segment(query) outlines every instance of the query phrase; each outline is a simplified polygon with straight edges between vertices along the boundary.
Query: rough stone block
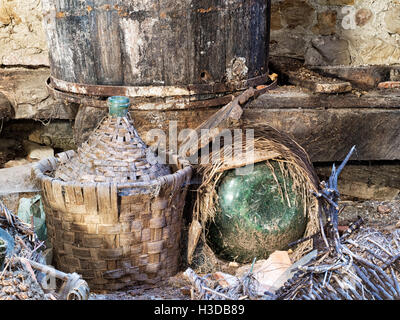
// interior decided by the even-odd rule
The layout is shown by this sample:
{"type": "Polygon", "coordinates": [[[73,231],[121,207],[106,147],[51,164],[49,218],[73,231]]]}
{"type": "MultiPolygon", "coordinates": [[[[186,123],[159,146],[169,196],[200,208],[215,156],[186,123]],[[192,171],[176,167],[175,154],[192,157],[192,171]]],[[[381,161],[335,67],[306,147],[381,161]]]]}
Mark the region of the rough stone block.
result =
{"type": "Polygon", "coordinates": [[[31,0],[9,0],[0,2],[0,65],[5,65],[10,66],[14,65],[45,66],[49,66],[47,42],[42,23],[42,6],[41,1],[31,0]]]}
{"type": "Polygon", "coordinates": [[[310,26],[313,20],[313,15],[315,10],[307,1],[303,0],[284,0],[280,5],[280,11],[289,29],[293,29],[299,26],[305,27],[310,26]]]}
{"type": "Polygon", "coordinates": [[[312,30],[315,34],[322,35],[330,35],[335,34],[336,30],[337,12],[335,11],[329,10],[331,11],[326,11],[319,13],[318,12],[317,18],[318,22],[317,23],[312,29],[312,30]]]}
{"type": "Polygon", "coordinates": [[[32,164],[22,166],[14,167],[10,168],[0,169],[0,195],[4,195],[16,193],[35,192],[39,192],[40,189],[31,178],[32,164]]]}
{"type": "MultiPolygon", "coordinates": [[[[19,67],[15,68],[0,69],[0,95],[3,94],[12,106],[12,112],[13,118],[20,119],[74,119],[78,109],[77,105],[71,104],[65,104],[50,97],[46,87],[46,81],[50,74],[49,68],[27,69],[19,67]]],[[[2,102],[0,97],[0,111],[6,102],[2,102]]],[[[1,110],[0,113],[1,118],[1,110]]]]}
{"type": "Polygon", "coordinates": [[[311,44],[313,46],[308,49],[305,55],[305,61],[307,65],[348,65],[351,63],[351,59],[348,47],[350,46],[347,41],[339,38],[335,36],[320,36],[312,39],[311,44]]]}
{"type": "Polygon", "coordinates": [[[373,15],[371,11],[371,10],[364,8],[357,10],[355,17],[357,26],[359,26],[361,27],[367,24],[371,19],[373,15]]]}
{"type": "Polygon", "coordinates": [[[29,141],[24,141],[23,144],[24,148],[27,153],[28,157],[28,159],[33,160],[39,160],[54,156],[54,151],[51,147],[39,145],[39,144],[29,141]]]}
{"type": "Polygon", "coordinates": [[[280,9],[278,4],[273,3],[271,6],[271,22],[270,26],[271,30],[278,30],[282,29],[282,21],[280,9]]]}
{"type": "Polygon", "coordinates": [[[48,125],[40,127],[32,132],[29,136],[29,140],[36,143],[45,145],[60,149],[67,150],[75,149],[75,145],[73,139],[73,135],[72,126],[69,121],[51,121],[48,125]]]}
{"type": "Polygon", "coordinates": [[[385,18],[384,18],[386,26],[389,32],[394,33],[400,34],[400,7],[398,6],[392,8],[385,13],[385,18]]]}

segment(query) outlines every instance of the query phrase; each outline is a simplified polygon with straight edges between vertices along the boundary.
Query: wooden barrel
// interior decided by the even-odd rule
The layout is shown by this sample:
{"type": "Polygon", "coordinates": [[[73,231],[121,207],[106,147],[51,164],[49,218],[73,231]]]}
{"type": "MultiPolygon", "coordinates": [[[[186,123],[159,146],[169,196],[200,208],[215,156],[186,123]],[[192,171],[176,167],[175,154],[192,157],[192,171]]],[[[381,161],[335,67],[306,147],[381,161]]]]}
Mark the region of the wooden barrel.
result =
{"type": "Polygon", "coordinates": [[[68,0],[43,0],[44,22],[49,44],[51,75],[51,83],[55,89],[69,93],[96,96],[120,95],[141,98],[161,98],[172,97],[176,99],[178,108],[184,108],[189,102],[214,99],[244,89],[250,86],[266,83],[268,71],[268,53],[270,14],[270,0],[165,0],[161,1],[149,0],[68,0]]]}

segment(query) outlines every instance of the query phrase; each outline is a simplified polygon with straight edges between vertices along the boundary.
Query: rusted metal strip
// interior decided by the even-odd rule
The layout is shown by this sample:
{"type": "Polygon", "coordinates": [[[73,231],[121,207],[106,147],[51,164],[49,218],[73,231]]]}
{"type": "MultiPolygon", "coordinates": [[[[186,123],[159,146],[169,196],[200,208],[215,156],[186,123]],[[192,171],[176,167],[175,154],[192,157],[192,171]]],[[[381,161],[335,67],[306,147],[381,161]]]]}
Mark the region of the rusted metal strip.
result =
{"type": "Polygon", "coordinates": [[[52,76],[50,78],[51,83],[54,88],[63,91],[78,94],[107,97],[112,96],[125,96],[133,98],[136,97],[175,97],[192,96],[204,94],[212,94],[238,91],[247,89],[249,87],[261,85],[267,82],[268,78],[268,74],[262,74],[264,75],[241,81],[234,81],[223,83],[194,84],[177,86],[125,86],[103,85],[94,85],[68,82],[63,80],[57,79],[52,76]]]}
{"type": "MultiPolygon", "coordinates": [[[[241,93],[238,89],[237,91],[229,94],[223,95],[210,99],[202,99],[198,96],[183,96],[147,97],[131,97],[131,109],[136,110],[181,110],[194,109],[224,105],[228,103],[241,93]]],[[[53,98],[69,103],[73,103],[80,104],[91,107],[103,108],[107,108],[106,100],[106,96],[101,96],[71,93],[60,90],[54,87],[50,77],[46,82],[46,86],[49,93],[53,98]]],[[[257,85],[255,96],[258,96],[276,87],[277,85],[277,81],[275,81],[268,85],[257,85]]],[[[109,91],[109,96],[118,95],[121,93],[109,91]]],[[[108,86],[112,88],[114,86],[108,86]]]]}

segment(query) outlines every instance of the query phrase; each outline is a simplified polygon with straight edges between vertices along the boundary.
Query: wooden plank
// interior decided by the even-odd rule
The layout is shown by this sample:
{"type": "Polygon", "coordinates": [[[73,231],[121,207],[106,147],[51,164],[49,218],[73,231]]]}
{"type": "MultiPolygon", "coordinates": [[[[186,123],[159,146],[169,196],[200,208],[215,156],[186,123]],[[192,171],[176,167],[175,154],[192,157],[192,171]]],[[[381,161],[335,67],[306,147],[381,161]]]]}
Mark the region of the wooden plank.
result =
{"type": "Polygon", "coordinates": [[[357,151],[353,157],[354,160],[393,160],[400,159],[400,108],[385,109],[371,108],[346,109],[332,108],[325,109],[319,108],[301,109],[297,103],[298,109],[289,108],[281,109],[274,107],[262,108],[245,108],[242,119],[249,122],[248,129],[253,124],[267,124],[293,137],[308,153],[312,161],[338,161],[343,159],[353,145],[356,145],[357,151]]]}
{"type": "Polygon", "coordinates": [[[326,76],[332,76],[343,80],[350,81],[353,85],[362,89],[367,90],[373,89],[377,87],[378,83],[389,79],[390,75],[391,66],[318,66],[311,69],[326,76]]]}
{"type": "MultiPolygon", "coordinates": [[[[347,164],[343,171],[341,173],[338,180],[338,185],[342,201],[346,197],[355,197],[361,199],[380,201],[390,200],[394,200],[400,192],[400,171],[397,163],[392,164],[381,164],[374,166],[363,164],[347,164]]],[[[324,164],[322,165],[316,166],[316,171],[323,180],[327,181],[331,173],[332,166],[324,164]]]]}
{"type": "MultiPolygon", "coordinates": [[[[74,5],[81,8],[87,14],[83,15],[66,17],[65,23],[70,28],[66,31],[70,33],[69,37],[71,38],[69,42],[75,48],[81,48],[81,50],[72,50],[72,55],[75,72],[74,77],[70,80],[77,83],[95,84],[97,83],[96,74],[96,61],[98,61],[98,57],[94,55],[94,48],[97,44],[97,42],[92,41],[91,24],[93,20],[94,12],[93,10],[88,10],[88,4],[84,1],[75,0],[74,5]]],[[[68,36],[64,34],[64,39],[68,36]]],[[[62,37],[59,41],[63,41],[62,37]]]]}
{"type": "MultiPolygon", "coordinates": [[[[97,78],[96,84],[115,85],[120,85],[123,81],[123,73],[122,69],[123,63],[121,59],[121,41],[119,25],[119,21],[120,17],[118,11],[112,6],[118,5],[118,1],[113,1],[101,0],[95,2],[94,9],[91,13],[93,16],[91,26],[91,40],[93,44],[93,52],[95,57],[98,57],[95,61],[95,67],[97,78]]],[[[79,51],[83,50],[83,48],[75,48],[79,51]]]]}
{"type": "Polygon", "coordinates": [[[376,109],[380,108],[385,109],[396,109],[400,107],[400,91],[391,91],[379,90],[375,91],[371,90],[364,94],[360,93],[349,93],[337,95],[314,94],[301,88],[292,86],[282,86],[274,90],[272,90],[247,104],[245,108],[262,109],[267,109],[271,108],[278,109],[288,109],[295,108],[312,109],[317,108],[348,109],[355,108],[353,109],[365,108],[376,109]]]}
{"type": "MultiPolygon", "coordinates": [[[[149,43],[149,47],[156,50],[153,58],[149,54],[145,57],[151,61],[157,60],[153,66],[161,65],[161,72],[155,68],[156,74],[162,76],[154,79],[161,80],[166,85],[189,84],[190,74],[194,72],[195,68],[190,68],[194,63],[192,50],[196,44],[193,40],[193,27],[190,20],[191,10],[187,7],[188,1],[163,0],[165,1],[158,1],[158,20],[153,28],[159,26],[159,32],[152,32],[151,38],[153,43],[149,43]],[[160,41],[156,44],[157,38],[160,41]],[[160,53],[160,46],[162,49],[160,53]]],[[[197,2],[192,4],[195,8],[197,2]]]]}
{"type": "MultiPolygon", "coordinates": [[[[228,16],[226,20],[227,27],[226,40],[226,70],[232,70],[232,63],[238,58],[245,58],[247,67],[248,76],[252,77],[268,72],[268,62],[265,58],[268,52],[269,34],[267,9],[270,5],[270,1],[251,1],[231,4],[233,3],[226,2],[226,6],[231,7],[227,14],[228,16]]],[[[213,24],[210,25],[212,29],[213,24]]]]}
{"type": "MultiPolygon", "coordinates": [[[[234,46],[227,48],[226,36],[229,32],[227,30],[230,26],[226,24],[226,16],[230,10],[224,6],[223,2],[216,0],[206,0],[204,1],[194,1],[192,5],[193,7],[190,13],[190,22],[192,34],[190,35],[188,40],[194,42],[194,53],[192,63],[194,67],[194,71],[192,83],[213,82],[221,82],[226,73],[226,55],[236,55],[231,50],[234,46]]],[[[243,26],[238,20],[237,25],[243,26]]],[[[241,35],[243,32],[239,32],[241,35]]]]}
{"type": "Polygon", "coordinates": [[[66,37],[64,40],[64,35],[70,35],[67,30],[67,27],[60,18],[62,17],[68,3],[64,4],[60,4],[54,1],[48,0],[44,0],[43,5],[44,29],[46,33],[48,45],[51,48],[58,48],[55,50],[49,50],[49,58],[53,71],[53,75],[57,77],[63,76],[63,79],[71,79],[75,77],[74,65],[70,48],[71,48],[69,41],[66,37]]]}
{"type": "Polygon", "coordinates": [[[271,57],[270,62],[271,68],[290,83],[310,90],[315,93],[339,93],[350,92],[352,88],[351,82],[340,80],[334,77],[323,76],[307,68],[300,60],[282,57],[271,57]]]}

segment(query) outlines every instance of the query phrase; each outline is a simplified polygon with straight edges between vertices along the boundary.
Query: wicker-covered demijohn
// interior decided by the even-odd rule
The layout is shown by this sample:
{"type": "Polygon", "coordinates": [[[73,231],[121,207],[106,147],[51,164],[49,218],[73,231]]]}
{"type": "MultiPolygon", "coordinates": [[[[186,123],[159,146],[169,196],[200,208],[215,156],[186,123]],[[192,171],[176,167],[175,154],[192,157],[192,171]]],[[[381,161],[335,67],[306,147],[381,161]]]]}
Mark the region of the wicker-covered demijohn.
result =
{"type": "MultiPolygon", "coordinates": [[[[235,261],[249,264],[254,258],[265,259],[275,250],[287,250],[289,244],[294,243],[300,238],[312,236],[318,231],[318,202],[310,191],[318,191],[319,179],[305,150],[287,135],[267,125],[256,125],[244,121],[232,130],[238,130],[237,136],[214,149],[209,158],[215,160],[199,165],[198,172],[202,173],[203,181],[197,191],[197,198],[193,213],[193,220],[189,231],[188,262],[197,273],[214,273],[219,264],[218,258],[228,261],[235,261]],[[247,141],[247,133],[252,130],[254,138],[247,141]],[[242,172],[237,172],[235,168],[242,168],[242,172]],[[202,240],[196,249],[197,242],[202,240]]],[[[302,242],[294,248],[291,258],[297,259],[312,249],[312,239],[302,242]]]]}
{"type": "Polygon", "coordinates": [[[92,289],[116,290],[137,282],[155,283],[177,273],[180,251],[179,247],[182,224],[182,214],[186,193],[192,170],[189,162],[174,155],[167,155],[169,165],[163,164],[138,136],[128,112],[129,100],[123,97],[111,97],[109,101],[110,113],[82,146],[75,152],[71,150],[41,161],[34,168],[34,174],[41,183],[46,213],[46,219],[48,234],[54,249],[55,264],[63,271],[81,273],[92,289]]]}

